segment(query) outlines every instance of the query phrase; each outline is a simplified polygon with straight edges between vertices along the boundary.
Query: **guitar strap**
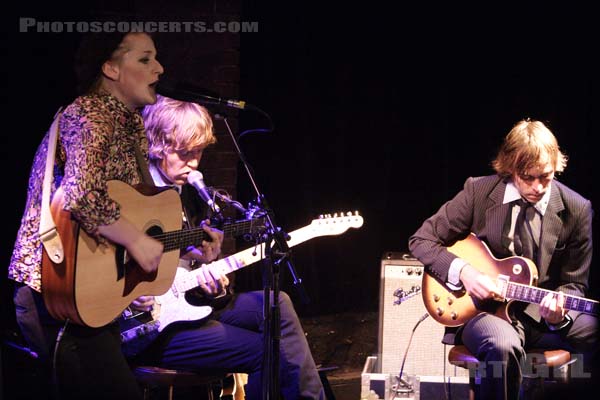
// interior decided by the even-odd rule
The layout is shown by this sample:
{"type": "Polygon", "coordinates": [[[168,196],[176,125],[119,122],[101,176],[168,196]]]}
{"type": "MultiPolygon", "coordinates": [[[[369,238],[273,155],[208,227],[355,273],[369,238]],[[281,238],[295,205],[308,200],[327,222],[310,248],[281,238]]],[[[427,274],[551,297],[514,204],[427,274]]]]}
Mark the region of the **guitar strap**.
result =
{"type": "MultiPolygon", "coordinates": [[[[64,251],[60,237],[50,211],[50,200],[51,184],[54,174],[54,163],[58,138],[59,124],[62,108],[61,106],[54,117],[54,119],[49,131],[47,155],[43,185],[42,192],[42,201],[39,231],[40,239],[50,259],[55,263],[61,263],[64,258],[64,251]]],[[[149,172],[148,166],[137,141],[134,141],[134,151],[138,164],[142,180],[147,185],[154,186],[154,183],[149,172]]]]}
{"type": "Polygon", "coordinates": [[[145,184],[153,187],[155,186],[154,182],[150,174],[149,169],[147,162],[142,153],[138,141],[134,141],[134,151],[137,162],[142,180],[145,184]]]}
{"type": "Polygon", "coordinates": [[[39,233],[40,239],[50,259],[57,264],[62,262],[64,258],[64,251],[60,237],[50,211],[50,199],[51,183],[53,179],[54,171],[54,162],[58,137],[59,123],[62,107],[56,113],[52,124],[49,131],[47,151],[47,157],[43,184],[42,193],[42,200],[39,233]]]}

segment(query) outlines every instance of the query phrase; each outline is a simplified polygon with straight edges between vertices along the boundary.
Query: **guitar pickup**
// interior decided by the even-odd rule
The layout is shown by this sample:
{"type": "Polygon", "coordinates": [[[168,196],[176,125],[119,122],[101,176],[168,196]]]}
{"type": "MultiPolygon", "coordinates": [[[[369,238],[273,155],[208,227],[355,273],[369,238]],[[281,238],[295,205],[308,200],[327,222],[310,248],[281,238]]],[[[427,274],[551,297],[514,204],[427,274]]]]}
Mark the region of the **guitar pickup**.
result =
{"type": "Polygon", "coordinates": [[[127,320],[137,318],[137,317],[146,313],[145,311],[133,310],[129,307],[127,307],[122,313],[122,315],[123,319],[127,320]]]}

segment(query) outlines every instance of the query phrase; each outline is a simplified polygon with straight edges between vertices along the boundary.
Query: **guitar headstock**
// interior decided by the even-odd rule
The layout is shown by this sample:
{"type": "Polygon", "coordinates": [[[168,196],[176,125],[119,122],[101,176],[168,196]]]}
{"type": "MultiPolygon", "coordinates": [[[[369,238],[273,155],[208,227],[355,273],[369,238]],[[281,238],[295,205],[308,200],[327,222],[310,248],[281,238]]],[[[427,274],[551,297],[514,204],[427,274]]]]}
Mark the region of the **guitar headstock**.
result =
{"type": "Polygon", "coordinates": [[[318,231],[323,235],[337,235],[343,233],[351,228],[360,228],[363,224],[363,218],[359,215],[358,211],[353,212],[320,215],[319,218],[313,220],[311,224],[311,229],[318,231]]]}

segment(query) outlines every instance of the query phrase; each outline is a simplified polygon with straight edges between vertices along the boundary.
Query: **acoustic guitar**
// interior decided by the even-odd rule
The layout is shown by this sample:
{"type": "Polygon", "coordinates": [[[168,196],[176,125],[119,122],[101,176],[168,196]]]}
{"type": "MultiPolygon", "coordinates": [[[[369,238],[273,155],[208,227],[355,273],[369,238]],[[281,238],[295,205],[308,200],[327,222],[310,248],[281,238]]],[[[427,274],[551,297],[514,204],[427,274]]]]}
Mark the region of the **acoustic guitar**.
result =
{"type": "MultiPolygon", "coordinates": [[[[61,187],[54,195],[51,206],[51,212],[64,246],[65,256],[61,263],[56,264],[43,251],[42,268],[42,292],[47,309],[54,318],[92,327],[104,326],[119,316],[132,301],[141,295],[160,295],[166,292],[173,283],[179,262],[180,250],[192,246],[198,246],[203,240],[210,239],[202,227],[182,230],[182,208],[179,194],[173,189],[162,190],[142,185],[135,187],[118,180],[112,180],[107,183],[109,196],[121,205],[121,215],[125,217],[137,228],[163,243],[164,249],[158,269],[152,273],[144,272],[121,246],[108,242],[103,244],[87,234],[63,207],[64,200],[61,187]]],[[[258,218],[224,225],[223,230],[225,235],[235,236],[264,229],[264,219],[258,218]]]]}

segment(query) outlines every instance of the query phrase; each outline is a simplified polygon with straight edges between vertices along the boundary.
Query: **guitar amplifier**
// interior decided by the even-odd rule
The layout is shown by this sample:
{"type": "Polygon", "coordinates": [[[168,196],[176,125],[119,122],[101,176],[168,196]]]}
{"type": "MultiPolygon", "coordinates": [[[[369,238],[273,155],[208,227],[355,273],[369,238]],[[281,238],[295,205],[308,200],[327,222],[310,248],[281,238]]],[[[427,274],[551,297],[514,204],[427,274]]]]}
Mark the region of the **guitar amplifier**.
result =
{"type": "Polygon", "coordinates": [[[381,261],[379,317],[378,358],[380,363],[379,370],[383,373],[398,375],[401,369],[403,360],[406,354],[403,374],[419,376],[443,376],[447,377],[462,376],[468,376],[468,371],[462,368],[458,368],[448,363],[447,354],[451,346],[446,346],[441,342],[444,332],[444,326],[429,317],[423,302],[421,289],[424,266],[409,254],[394,252],[385,252],[381,261]],[[414,334],[411,338],[414,329],[414,334]]]}

